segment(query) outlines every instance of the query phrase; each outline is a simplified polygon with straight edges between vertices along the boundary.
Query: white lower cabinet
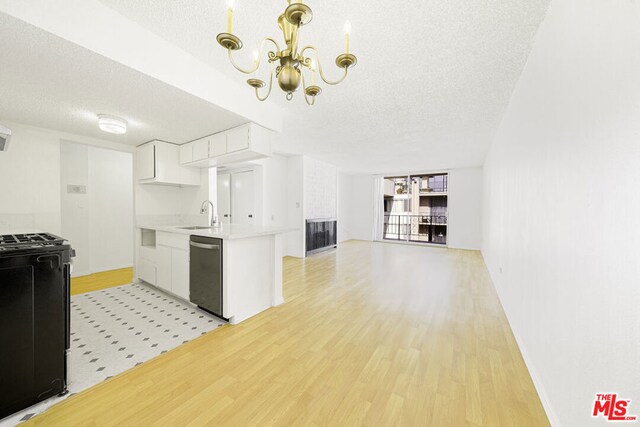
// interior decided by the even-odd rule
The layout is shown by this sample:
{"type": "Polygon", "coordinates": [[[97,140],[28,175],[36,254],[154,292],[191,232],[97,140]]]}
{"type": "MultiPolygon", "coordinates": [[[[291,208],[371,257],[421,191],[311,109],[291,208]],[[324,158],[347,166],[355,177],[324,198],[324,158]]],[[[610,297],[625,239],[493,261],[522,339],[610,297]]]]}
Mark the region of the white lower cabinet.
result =
{"type": "Polygon", "coordinates": [[[163,233],[159,233],[157,251],[157,275],[156,286],[162,289],[188,301],[189,299],[189,259],[188,242],[189,236],[176,235],[162,236],[163,233]]]}
{"type": "Polygon", "coordinates": [[[156,285],[156,268],[155,264],[145,259],[139,259],[137,271],[138,277],[146,282],[156,285]]]}
{"type": "Polygon", "coordinates": [[[172,292],[176,295],[186,300],[189,300],[189,252],[181,249],[172,249],[171,252],[172,260],[171,264],[172,270],[171,274],[172,282],[172,292]]]}
{"type": "Polygon", "coordinates": [[[171,281],[172,275],[171,267],[172,267],[171,255],[172,249],[166,246],[157,246],[157,277],[156,286],[168,292],[172,292],[172,285],[171,281]]]}

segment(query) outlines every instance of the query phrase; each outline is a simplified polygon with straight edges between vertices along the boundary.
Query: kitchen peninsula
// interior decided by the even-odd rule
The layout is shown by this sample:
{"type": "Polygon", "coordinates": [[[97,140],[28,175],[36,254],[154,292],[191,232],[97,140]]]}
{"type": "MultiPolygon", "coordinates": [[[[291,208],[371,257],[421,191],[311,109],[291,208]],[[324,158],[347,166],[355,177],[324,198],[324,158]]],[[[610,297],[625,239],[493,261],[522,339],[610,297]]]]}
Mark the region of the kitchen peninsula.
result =
{"type": "Polygon", "coordinates": [[[136,260],[135,277],[177,297],[195,304],[235,324],[239,323],[269,308],[283,303],[282,286],[282,234],[292,230],[287,228],[238,224],[226,224],[213,227],[178,225],[168,226],[138,225],[136,235],[136,260]],[[212,306],[202,303],[203,299],[213,300],[212,306]]]}

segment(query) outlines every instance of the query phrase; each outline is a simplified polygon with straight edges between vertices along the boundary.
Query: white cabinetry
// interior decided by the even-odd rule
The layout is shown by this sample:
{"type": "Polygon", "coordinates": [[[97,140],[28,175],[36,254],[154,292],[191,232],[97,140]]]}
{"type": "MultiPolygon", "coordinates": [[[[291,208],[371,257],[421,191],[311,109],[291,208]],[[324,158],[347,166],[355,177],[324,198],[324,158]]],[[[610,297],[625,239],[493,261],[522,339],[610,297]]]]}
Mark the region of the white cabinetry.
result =
{"type": "Polygon", "coordinates": [[[226,154],[227,150],[227,133],[223,132],[210,136],[209,139],[209,151],[210,157],[215,157],[220,156],[226,154]]]}
{"type": "Polygon", "coordinates": [[[271,153],[271,144],[272,132],[253,123],[249,123],[232,129],[209,136],[185,145],[191,147],[192,151],[191,158],[187,152],[189,148],[185,148],[185,155],[181,157],[181,164],[193,167],[206,168],[219,165],[235,163],[269,157],[271,153]]]}
{"type": "Polygon", "coordinates": [[[188,251],[186,250],[172,248],[171,270],[172,292],[178,296],[186,300],[189,300],[189,268],[190,270],[189,264],[190,260],[188,251]]]}
{"type": "Polygon", "coordinates": [[[235,152],[241,150],[248,149],[250,144],[250,126],[241,126],[236,128],[232,129],[227,132],[227,153],[235,152]]]}
{"type": "Polygon", "coordinates": [[[160,244],[157,248],[157,275],[156,286],[168,292],[171,292],[171,248],[167,246],[160,246],[160,244]]]}
{"type": "Polygon", "coordinates": [[[209,137],[203,138],[193,142],[193,161],[197,161],[202,160],[209,158],[209,137]]]}
{"type": "Polygon", "coordinates": [[[138,173],[138,177],[140,180],[145,179],[151,179],[155,178],[156,173],[155,162],[156,157],[155,154],[155,148],[154,144],[146,144],[137,148],[136,157],[136,168],[138,173]]]}
{"type": "Polygon", "coordinates": [[[155,263],[149,260],[143,258],[139,258],[137,269],[137,274],[140,279],[148,283],[156,285],[156,267],[155,263]]]}
{"type": "Polygon", "coordinates": [[[188,301],[189,299],[189,236],[185,235],[161,232],[157,232],[157,281],[156,286],[179,297],[188,301]]]}
{"type": "Polygon", "coordinates": [[[185,144],[180,146],[180,164],[184,164],[189,163],[193,161],[193,145],[194,144],[190,143],[189,144],[185,144]]]}
{"type": "Polygon", "coordinates": [[[137,257],[136,274],[138,278],[148,283],[155,285],[157,281],[156,266],[156,257],[155,230],[141,229],[136,238],[138,247],[137,252],[137,257]]]}
{"type": "Polygon", "coordinates": [[[200,171],[185,167],[180,164],[181,158],[188,158],[188,154],[187,150],[183,153],[180,146],[160,141],[152,141],[139,146],[136,150],[136,174],[138,181],[142,184],[155,184],[185,186],[200,186],[200,171]]]}

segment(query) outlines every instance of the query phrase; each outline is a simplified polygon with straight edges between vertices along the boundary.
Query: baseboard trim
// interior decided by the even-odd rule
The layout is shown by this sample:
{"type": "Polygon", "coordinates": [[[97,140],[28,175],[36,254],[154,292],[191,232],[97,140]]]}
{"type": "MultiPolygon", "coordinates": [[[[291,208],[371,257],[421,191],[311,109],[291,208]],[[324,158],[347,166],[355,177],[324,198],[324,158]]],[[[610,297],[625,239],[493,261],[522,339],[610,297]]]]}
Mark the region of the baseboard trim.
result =
{"type": "Polygon", "coordinates": [[[501,306],[524,361],[544,410],[551,425],[555,427],[563,427],[557,416],[549,399],[542,381],[538,375],[533,362],[529,356],[525,346],[521,339],[519,334],[511,322],[508,310],[506,308],[500,292],[496,285],[490,269],[486,261],[484,251],[480,250],[481,254],[492,284],[497,295],[501,306]]]}

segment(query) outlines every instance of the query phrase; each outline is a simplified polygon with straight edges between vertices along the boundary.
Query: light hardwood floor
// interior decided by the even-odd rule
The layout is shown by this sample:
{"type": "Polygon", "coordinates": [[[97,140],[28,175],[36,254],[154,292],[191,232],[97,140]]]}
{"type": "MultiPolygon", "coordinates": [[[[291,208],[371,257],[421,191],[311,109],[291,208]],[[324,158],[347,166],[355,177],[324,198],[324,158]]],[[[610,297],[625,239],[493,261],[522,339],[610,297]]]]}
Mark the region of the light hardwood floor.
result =
{"type": "Polygon", "coordinates": [[[341,245],[340,249],[303,260],[288,258],[284,261],[285,305],[270,309],[236,326],[227,325],[62,402],[27,424],[66,425],[195,426],[199,425],[250,426],[293,425],[338,426],[366,425],[375,426],[543,426],[549,424],[479,253],[412,246],[352,241],[341,245]]]}
{"type": "Polygon", "coordinates": [[[71,279],[71,295],[80,294],[108,288],[132,283],[133,273],[133,267],[126,268],[101,272],[89,275],[76,277],[71,279]]]}

